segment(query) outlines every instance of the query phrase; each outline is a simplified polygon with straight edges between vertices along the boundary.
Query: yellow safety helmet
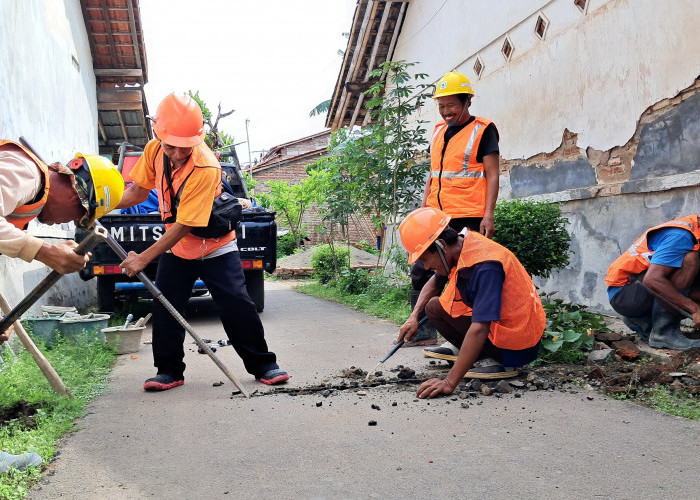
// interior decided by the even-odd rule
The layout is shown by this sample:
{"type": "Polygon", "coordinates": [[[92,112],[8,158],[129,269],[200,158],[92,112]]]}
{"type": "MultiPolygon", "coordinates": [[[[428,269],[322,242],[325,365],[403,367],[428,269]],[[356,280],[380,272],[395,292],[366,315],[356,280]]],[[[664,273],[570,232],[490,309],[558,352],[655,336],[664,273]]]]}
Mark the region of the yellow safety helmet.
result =
{"type": "Polygon", "coordinates": [[[111,161],[104,157],[96,155],[84,155],[77,153],[75,157],[68,165],[75,177],[75,187],[81,201],[86,210],[86,214],[76,223],[83,228],[88,228],[92,226],[95,220],[112,211],[121,201],[124,191],[124,181],[121,174],[111,161]]]}
{"type": "Polygon", "coordinates": [[[470,80],[467,77],[460,73],[454,72],[447,72],[437,84],[433,99],[446,96],[458,94],[467,94],[474,95],[470,80]]]}
{"type": "Polygon", "coordinates": [[[415,210],[408,215],[401,223],[399,227],[399,232],[402,244],[409,254],[408,263],[412,264],[419,259],[424,252],[438,237],[448,225],[451,217],[440,210],[430,207],[423,207],[415,210]]]}

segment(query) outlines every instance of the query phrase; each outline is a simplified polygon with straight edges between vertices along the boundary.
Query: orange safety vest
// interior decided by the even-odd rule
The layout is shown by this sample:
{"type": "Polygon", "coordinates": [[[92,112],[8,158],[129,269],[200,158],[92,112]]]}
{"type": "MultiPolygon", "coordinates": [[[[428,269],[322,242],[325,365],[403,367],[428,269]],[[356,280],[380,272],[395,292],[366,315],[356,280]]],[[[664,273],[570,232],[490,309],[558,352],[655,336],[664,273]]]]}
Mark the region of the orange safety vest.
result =
{"type": "Polygon", "coordinates": [[[50,185],[49,178],[49,170],[46,164],[29,150],[20,144],[9,140],[0,140],[0,148],[8,146],[17,148],[23,152],[36,164],[42,175],[44,188],[43,195],[38,201],[18,207],[10,214],[4,217],[6,220],[18,228],[24,230],[29,222],[38,216],[46,202],[49,192],[50,185]]]}
{"type": "MultiPolygon", "coordinates": [[[[237,233],[233,232],[218,238],[202,238],[189,233],[172,247],[172,252],[178,257],[190,260],[202,258],[210,253],[235,239],[237,233]]],[[[201,145],[193,148],[191,159],[188,163],[173,174],[172,181],[173,192],[177,194],[182,186],[193,172],[196,167],[213,167],[221,170],[221,166],[215,156],[207,147],[201,145]]],[[[154,158],[155,177],[159,202],[159,208],[163,221],[171,216],[170,210],[171,204],[170,191],[167,187],[167,182],[164,178],[163,165],[163,151],[160,147],[154,158]]],[[[222,186],[218,185],[215,196],[221,193],[222,186]]],[[[165,223],[166,229],[172,226],[172,223],[165,223]]],[[[155,145],[151,147],[159,147],[155,145]]]]}
{"type": "Polygon", "coordinates": [[[538,293],[531,278],[525,269],[510,250],[474,231],[468,231],[465,237],[460,255],[456,267],[452,269],[447,286],[439,299],[444,310],[453,317],[471,315],[471,308],[464,303],[457,287],[458,274],[461,269],[471,267],[481,262],[492,261],[500,262],[504,269],[505,277],[502,293],[501,318],[499,321],[491,321],[489,338],[496,347],[513,350],[522,350],[536,345],[540,340],[546,325],[546,316],[538,293]]]}
{"type": "Polygon", "coordinates": [[[430,148],[431,154],[430,191],[426,204],[430,207],[438,208],[454,218],[467,217],[484,217],[486,201],[486,176],[483,162],[479,163],[476,158],[480,143],[487,126],[493,123],[489,120],[478,116],[451,138],[445,149],[444,136],[448,127],[444,119],[437,124],[432,135],[430,148]]]}
{"type": "Polygon", "coordinates": [[[655,230],[663,228],[678,228],[685,229],[691,232],[695,238],[696,242],[693,251],[700,249],[700,227],[698,215],[691,215],[669,221],[649,229],[641,236],[621,255],[609,266],[605,281],[608,286],[619,287],[631,283],[630,277],[641,273],[649,269],[651,257],[655,252],[648,249],[648,235],[655,230]]]}

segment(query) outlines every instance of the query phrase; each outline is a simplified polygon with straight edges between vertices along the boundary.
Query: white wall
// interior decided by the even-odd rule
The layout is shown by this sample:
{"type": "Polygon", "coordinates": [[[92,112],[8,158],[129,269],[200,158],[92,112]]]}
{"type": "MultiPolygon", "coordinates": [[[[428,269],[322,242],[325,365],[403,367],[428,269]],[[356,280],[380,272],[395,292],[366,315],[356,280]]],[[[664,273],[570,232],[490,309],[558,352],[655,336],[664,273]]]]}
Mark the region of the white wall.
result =
{"type": "MultiPolygon", "coordinates": [[[[472,80],[476,96],[471,111],[494,120],[501,134],[501,154],[505,159],[528,158],[541,152],[550,152],[560,145],[565,127],[578,135],[578,147],[605,150],[626,143],[634,134],[639,117],[647,107],[688,87],[700,74],[700,36],[696,33],[700,20],[700,7],[696,0],[675,0],[661,4],[654,0],[590,0],[586,12],[582,13],[571,0],[524,0],[512,1],[450,0],[440,9],[441,2],[430,0],[411,0],[393,60],[421,61],[416,70],[430,74],[430,81],[435,82],[446,72],[456,68],[472,80]],[[535,36],[534,28],[539,11],[550,21],[544,42],[535,36]],[[507,64],[500,50],[507,33],[515,48],[511,59],[507,64]],[[480,80],[475,74],[473,67],[478,54],[486,67],[480,80]]],[[[426,106],[423,118],[433,123],[438,117],[436,107],[426,106]]]]}
{"type": "MultiPolygon", "coordinates": [[[[78,152],[97,154],[98,150],[96,89],[90,49],[79,0],[0,0],[0,138],[17,140],[21,136],[25,137],[45,160],[67,162],[78,152]]],[[[0,289],[11,304],[15,304],[29,292],[48,272],[47,268],[39,263],[27,264],[20,260],[0,256],[0,289]]],[[[64,276],[57,286],[38,304],[50,302],[81,307],[86,303],[88,286],[76,275],[64,276]]],[[[72,224],[48,226],[32,222],[29,231],[40,237],[73,238],[72,224]]]]}

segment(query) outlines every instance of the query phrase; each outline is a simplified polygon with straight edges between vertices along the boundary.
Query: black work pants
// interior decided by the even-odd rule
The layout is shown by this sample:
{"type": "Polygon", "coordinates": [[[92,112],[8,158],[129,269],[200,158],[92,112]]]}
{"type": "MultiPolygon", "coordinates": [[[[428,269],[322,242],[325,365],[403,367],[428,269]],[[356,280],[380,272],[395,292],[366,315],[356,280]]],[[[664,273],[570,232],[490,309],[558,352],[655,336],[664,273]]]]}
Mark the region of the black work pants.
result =
{"type": "MultiPolygon", "coordinates": [[[[247,293],[239,252],[235,251],[208,259],[186,260],[169,253],[161,255],[158,264],[156,285],[164,296],[183,317],[195,282],[198,277],[204,282],[221,312],[221,322],[231,344],[243,361],[247,371],[258,378],[269,370],[278,368],[275,353],[269,352],[264,336],[264,330],[253,301],[247,293]]],[[[183,378],[185,369],[183,344],[186,332],[159,301],[154,300],[153,311],[153,342],[154,364],[159,373],[169,374],[177,379],[183,378]]]]}
{"type": "MultiPolygon", "coordinates": [[[[418,260],[412,264],[410,271],[411,281],[413,290],[420,291],[427,282],[434,274],[432,271],[426,271],[421,260],[418,260]]],[[[459,232],[465,227],[472,231],[479,231],[482,218],[474,217],[469,218],[454,218],[449,221],[449,226],[459,232]]]]}

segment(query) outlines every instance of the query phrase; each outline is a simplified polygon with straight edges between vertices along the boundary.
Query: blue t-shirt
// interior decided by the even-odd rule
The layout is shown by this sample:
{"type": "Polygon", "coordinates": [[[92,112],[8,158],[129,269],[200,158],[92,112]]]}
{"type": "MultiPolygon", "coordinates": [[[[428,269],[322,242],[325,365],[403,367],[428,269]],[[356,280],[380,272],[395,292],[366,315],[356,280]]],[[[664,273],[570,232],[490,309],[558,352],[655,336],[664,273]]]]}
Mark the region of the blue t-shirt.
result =
{"type": "MultiPolygon", "coordinates": [[[[695,244],[695,239],[693,235],[690,231],[679,228],[671,227],[669,228],[662,228],[650,233],[647,238],[649,250],[654,252],[650,260],[651,264],[661,265],[674,268],[681,268],[685,255],[692,250],[695,244]]],[[[622,287],[616,287],[610,286],[608,289],[609,300],[611,300],[622,287]]]]}
{"type": "MultiPolygon", "coordinates": [[[[486,261],[467,268],[461,269],[458,274],[456,286],[465,304],[472,308],[472,322],[480,322],[500,321],[501,317],[501,299],[505,275],[501,262],[493,261],[486,261]]],[[[441,289],[447,281],[447,277],[438,275],[438,285],[441,289]]]]}

